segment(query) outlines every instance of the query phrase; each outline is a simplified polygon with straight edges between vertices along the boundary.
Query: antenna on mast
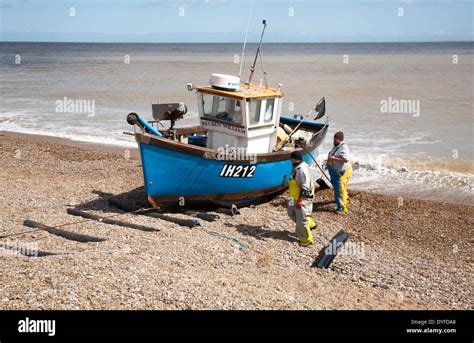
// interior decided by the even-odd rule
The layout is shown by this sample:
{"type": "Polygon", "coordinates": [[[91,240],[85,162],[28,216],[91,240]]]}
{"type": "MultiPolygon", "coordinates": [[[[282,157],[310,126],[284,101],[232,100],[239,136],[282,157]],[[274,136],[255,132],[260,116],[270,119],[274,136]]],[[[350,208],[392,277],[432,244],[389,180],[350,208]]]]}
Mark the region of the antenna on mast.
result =
{"type": "Polygon", "coordinates": [[[266,73],[264,69],[263,68],[263,62],[260,51],[262,44],[264,33],[267,25],[266,20],[262,20],[263,28],[261,36],[260,41],[255,57],[253,64],[250,69],[250,74],[248,84],[250,88],[250,86],[254,71],[255,71],[255,67],[257,60],[258,56],[260,55],[261,60],[262,64],[262,68],[264,72],[265,82],[267,82],[266,79],[266,73]]]}
{"type": "Polygon", "coordinates": [[[243,47],[241,61],[239,73],[239,78],[241,77],[243,65],[244,58],[246,46],[247,38],[249,29],[250,21],[252,10],[253,4],[253,0],[250,0],[250,5],[247,23],[247,25],[245,37],[243,47]]]}

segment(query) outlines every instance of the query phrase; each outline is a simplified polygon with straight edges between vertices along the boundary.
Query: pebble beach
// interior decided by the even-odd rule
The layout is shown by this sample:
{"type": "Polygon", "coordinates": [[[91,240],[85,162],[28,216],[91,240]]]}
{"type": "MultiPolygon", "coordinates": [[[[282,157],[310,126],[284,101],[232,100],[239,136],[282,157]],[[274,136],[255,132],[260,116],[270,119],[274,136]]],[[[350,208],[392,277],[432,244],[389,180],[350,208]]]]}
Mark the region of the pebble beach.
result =
{"type": "MultiPolygon", "coordinates": [[[[470,205],[429,201],[350,190],[350,213],[346,216],[335,216],[331,190],[317,191],[314,200],[313,217],[319,227],[313,232],[314,244],[308,248],[298,246],[294,232],[294,225],[286,214],[286,192],[264,203],[240,209],[240,214],[234,216],[214,210],[197,210],[219,216],[215,221],[200,220],[201,225],[190,227],[143,215],[125,213],[109,205],[107,199],[114,197],[146,206],[141,165],[136,149],[81,143],[55,138],[0,132],[0,237],[0,308],[4,310],[17,309],[85,310],[94,309],[419,309],[472,309],[474,210],[470,205]],[[339,230],[349,232],[352,251],[341,251],[327,270],[310,267],[320,251],[339,230]],[[23,226],[26,219],[78,233],[103,238],[103,242],[82,243],[23,226]],[[91,213],[157,229],[149,232],[84,219],[67,214],[67,208],[76,208],[91,213]],[[54,254],[42,257],[28,257],[7,247],[12,246],[31,247],[54,254]]],[[[194,220],[193,211],[168,214],[174,218],[194,220]]]]}

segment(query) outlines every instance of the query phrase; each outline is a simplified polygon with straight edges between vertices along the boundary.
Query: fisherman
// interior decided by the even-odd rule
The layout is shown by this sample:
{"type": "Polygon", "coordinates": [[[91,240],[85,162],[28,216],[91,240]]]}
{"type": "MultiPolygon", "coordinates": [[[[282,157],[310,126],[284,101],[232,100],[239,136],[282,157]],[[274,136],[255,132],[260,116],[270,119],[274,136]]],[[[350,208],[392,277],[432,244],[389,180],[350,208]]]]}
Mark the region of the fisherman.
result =
{"type": "Polygon", "coordinates": [[[343,132],[336,132],[333,141],[334,146],[330,151],[328,155],[327,165],[334,191],[334,196],[337,207],[336,213],[342,215],[348,213],[348,197],[347,186],[352,173],[352,165],[350,159],[350,154],[348,146],[344,141],[344,136],[343,132]]]}
{"type": "Polygon", "coordinates": [[[289,217],[296,223],[296,234],[298,238],[300,246],[307,246],[313,244],[313,238],[311,230],[316,228],[316,223],[312,220],[311,215],[313,206],[314,184],[310,173],[309,166],[304,162],[302,153],[298,151],[291,152],[291,160],[293,167],[291,177],[289,181],[289,187],[290,197],[287,208],[289,217]]]}

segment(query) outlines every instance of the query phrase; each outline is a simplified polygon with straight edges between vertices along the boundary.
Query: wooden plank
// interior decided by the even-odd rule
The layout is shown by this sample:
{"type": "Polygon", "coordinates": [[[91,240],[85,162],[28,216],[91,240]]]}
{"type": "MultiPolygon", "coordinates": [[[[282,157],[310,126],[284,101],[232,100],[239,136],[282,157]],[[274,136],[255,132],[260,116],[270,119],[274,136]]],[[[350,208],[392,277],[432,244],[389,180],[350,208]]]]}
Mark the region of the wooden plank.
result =
{"type": "Polygon", "coordinates": [[[40,229],[52,234],[66,239],[85,243],[90,242],[102,242],[107,239],[76,233],[67,231],[44,225],[44,224],[40,223],[30,220],[25,220],[23,223],[24,226],[40,229]]]}
{"type": "Polygon", "coordinates": [[[72,208],[68,208],[67,213],[71,215],[78,216],[96,221],[107,224],[111,225],[115,225],[143,231],[159,231],[159,229],[154,228],[136,224],[124,222],[119,220],[98,216],[87,212],[72,208]]]}
{"type": "MultiPolygon", "coordinates": [[[[190,219],[183,219],[174,217],[160,213],[154,212],[141,212],[143,213],[136,212],[136,214],[140,214],[152,217],[177,224],[180,226],[183,226],[191,228],[196,226],[199,224],[195,221],[190,219]]],[[[134,206],[122,201],[113,198],[109,198],[108,201],[109,204],[126,212],[133,212],[139,209],[134,206]]]]}

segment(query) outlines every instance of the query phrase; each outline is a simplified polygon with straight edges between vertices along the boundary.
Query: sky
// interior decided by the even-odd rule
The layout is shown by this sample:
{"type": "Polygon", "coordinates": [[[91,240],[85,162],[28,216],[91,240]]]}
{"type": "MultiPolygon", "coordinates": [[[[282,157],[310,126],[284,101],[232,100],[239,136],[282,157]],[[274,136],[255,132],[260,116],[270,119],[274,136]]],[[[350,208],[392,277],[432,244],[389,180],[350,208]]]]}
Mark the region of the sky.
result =
{"type": "MultiPolygon", "coordinates": [[[[245,33],[251,0],[68,0],[0,0],[0,41],[110,42],[242,42],[245,33]]],[[[265,42],[377,42],[430,41],[472,41],[474,36],[474,0],[253,0],[248,38],[250,43],[258,41],[262,27],[261,20],[266,18],[268,25],[265,37],[265,42]]]]}

